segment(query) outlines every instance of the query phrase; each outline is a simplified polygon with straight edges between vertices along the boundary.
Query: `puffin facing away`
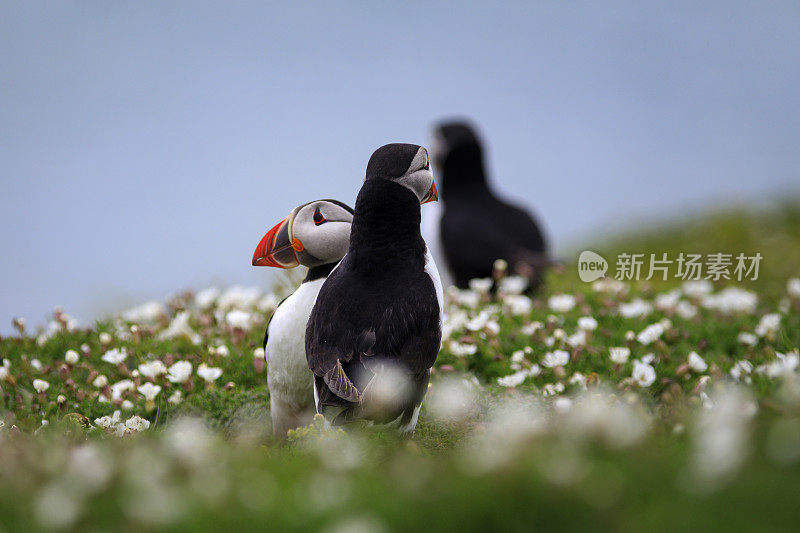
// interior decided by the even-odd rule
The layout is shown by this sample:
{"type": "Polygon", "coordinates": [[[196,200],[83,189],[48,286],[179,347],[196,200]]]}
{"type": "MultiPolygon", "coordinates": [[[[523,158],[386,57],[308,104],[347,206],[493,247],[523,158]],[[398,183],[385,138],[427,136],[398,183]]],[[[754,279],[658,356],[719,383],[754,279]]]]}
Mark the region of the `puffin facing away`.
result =
{"type": "Polygon", "coordinates": [[[285,436],[288,430],[310,423],[314,413],[313,377],[307,366],[305,354],[305,329],[318,293],[328,275],[347,251],[353,211],[349,206],[335,200],[319,200],[296,207],[290,215],[276,225],[262,238],[253,255],[252,265],[291,268],[302,265],[309,268],[307,276],[297,290],[277,306],[267,327],[264,340],[271,414],[274,435],[285,436]]]}
{"type": "Polygon", "coordinates": [[[508,262],[510,274],[527,277],[531,292],[540,285],[544,269],[548,266],[546,241],[535,218],[526,211],[497,198],[487,183],[481,144],[474,130],[465,122],[444,122],[435,127],[432,134],[432,150],[433,162],[439,173],[443,208],[438,228],[442,252],[455,284],[461,288],[467,288],[471,279],[492,277],[494,261],[502,258],[508,262]]]}
{"type": "Polygon", "coordinates": [[[322,286],[306,330],[306,356],[314,377],[314,388],[317,411],[336,426],[360,419],[382,424],[394,424],[404,433],[413,432],[440,344],[443,303],[442,287],[435,264],[420,233],[420,205],[438,199],[426,148],[411,144],[388,144],[375,151],[367,164],[365,180],[357,198],[348,252],[322,286]]]}

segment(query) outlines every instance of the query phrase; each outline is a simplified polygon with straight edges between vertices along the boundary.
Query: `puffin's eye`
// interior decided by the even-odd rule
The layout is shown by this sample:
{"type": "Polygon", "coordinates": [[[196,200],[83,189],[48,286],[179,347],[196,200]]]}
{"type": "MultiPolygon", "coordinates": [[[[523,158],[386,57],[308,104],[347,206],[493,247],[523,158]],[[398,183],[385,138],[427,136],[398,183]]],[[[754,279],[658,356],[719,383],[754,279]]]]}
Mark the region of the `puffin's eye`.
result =
{"type": "Polygon", "coordinates": [[[313,216],[314,223],[318,226],[326,222],[325,218],[322,214],[320,210],[320,208],[317,208],[313,216]]]}
{"type": "Polygon", "coordinates": [[[429,170],[430,168],[430,161],[428,160],[426,160],[425,164],[422,168],[425,170],[429,170]]]}

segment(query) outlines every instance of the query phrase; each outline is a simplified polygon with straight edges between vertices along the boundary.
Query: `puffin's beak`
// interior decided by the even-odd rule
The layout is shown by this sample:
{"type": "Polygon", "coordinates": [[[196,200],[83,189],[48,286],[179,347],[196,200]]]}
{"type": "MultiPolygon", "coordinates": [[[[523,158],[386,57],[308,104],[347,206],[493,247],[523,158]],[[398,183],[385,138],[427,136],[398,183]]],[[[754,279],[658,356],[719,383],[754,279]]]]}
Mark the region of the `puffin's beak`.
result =
{"type": "Polygon", "coordinates": [[[280,268],[293,268],[300,264],[295,251],[302,251],[303,246],[299,239],[292,239],[292,223],[294,217],[292,213],[268,231],[261,240],[255,250],[252,261],[252,266],[268,266],[280,268]]]}
{"type": "Polygon", "coordinates": [[[439,200],[438,199],[438,195],[435,183],[433,181],[431,187],[426,196],[421,203],[422,204],[439,200]]]}

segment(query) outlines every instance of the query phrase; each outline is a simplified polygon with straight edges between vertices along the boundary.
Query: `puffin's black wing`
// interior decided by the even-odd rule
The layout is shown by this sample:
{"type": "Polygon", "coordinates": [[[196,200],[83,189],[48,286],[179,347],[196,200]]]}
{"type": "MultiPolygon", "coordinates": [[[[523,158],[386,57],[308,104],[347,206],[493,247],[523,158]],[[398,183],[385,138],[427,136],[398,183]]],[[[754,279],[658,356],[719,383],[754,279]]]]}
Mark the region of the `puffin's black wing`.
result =
{"type": "Polygon", "coordinates": [[[309,366],[314,374],[322,405],[350,405],[358,402],[370,377],[369,366],[384,359],[400,364],[409,372],[415,375],[427,371],[434,363],[440,343],[439,310],[434,287],[430,278],[424,271],[414,272],[393,271],[390,283],[379,278],[366,279],[351,272],[349,254],[326,281],[321,289],[307,326],[306,337],[306,353],[309,366]]]}

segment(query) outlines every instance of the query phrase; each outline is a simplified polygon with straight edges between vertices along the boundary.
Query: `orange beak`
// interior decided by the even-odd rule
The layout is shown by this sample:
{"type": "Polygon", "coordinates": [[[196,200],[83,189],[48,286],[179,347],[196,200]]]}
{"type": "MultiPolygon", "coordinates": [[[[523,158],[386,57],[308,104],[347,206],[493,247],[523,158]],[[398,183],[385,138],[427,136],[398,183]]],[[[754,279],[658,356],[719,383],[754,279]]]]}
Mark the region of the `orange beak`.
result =
{"type": "Polygon", "coordinates": [[[289,215],[273,227],[263,236],[254,252],[252,262],[252,266],[267,266],[279,268],[293,268],[300,264],[296,254],[297,250],[302,252],[303,246],[299,239],[292,239],[292,229],[293,215],[289,215]]]}
{"type": "Polygon", "coordinates": [[[422,204],[439,200],[438,199],[438,195],[436,187],[435,182],[432,182],[431,188],[426,196],[422,201],[421,204],[422,204]]]}

